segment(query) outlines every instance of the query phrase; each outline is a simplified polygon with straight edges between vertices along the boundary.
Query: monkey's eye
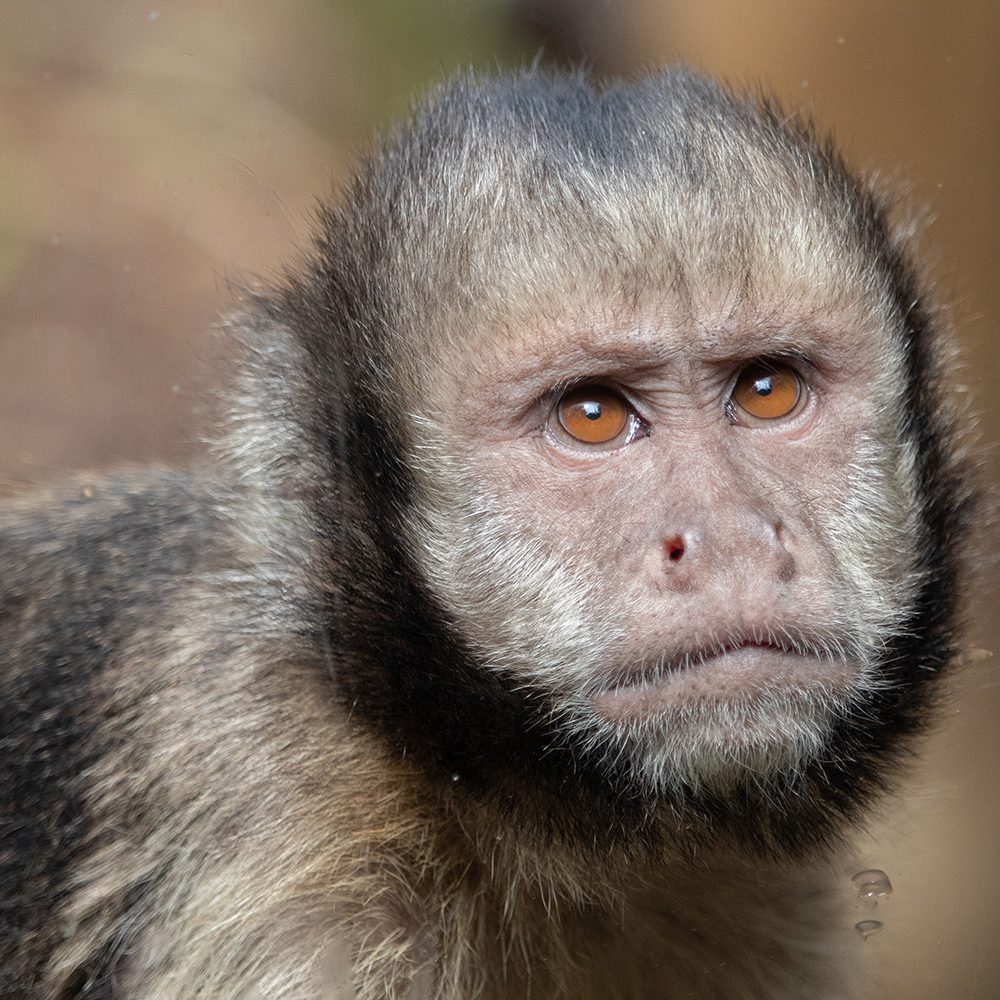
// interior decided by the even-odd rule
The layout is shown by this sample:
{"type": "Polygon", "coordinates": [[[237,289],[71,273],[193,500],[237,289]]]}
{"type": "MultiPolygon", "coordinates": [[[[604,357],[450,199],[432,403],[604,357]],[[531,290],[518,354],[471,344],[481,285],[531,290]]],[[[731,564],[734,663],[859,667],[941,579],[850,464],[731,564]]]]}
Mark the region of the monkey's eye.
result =
{"type": "Polygon", "coordinates": [[[558,436],[572,444],[588,446],[621,446],[634,440],[645,425],[623,396],[612,388],[598,384],[588,384],[568,389],[557,401],[549,424],[558,436]]]}
{"type": "Polygon", "coordinates": [[[727,402],[727,409],[730,419],[737,421],[742,417],[747,417],[754,421],[774,421],[788,418],[796,414],[806,397],[806,386],[800,375],[789,365],[778,360],[753,361],[741,370],[727,402]]]}

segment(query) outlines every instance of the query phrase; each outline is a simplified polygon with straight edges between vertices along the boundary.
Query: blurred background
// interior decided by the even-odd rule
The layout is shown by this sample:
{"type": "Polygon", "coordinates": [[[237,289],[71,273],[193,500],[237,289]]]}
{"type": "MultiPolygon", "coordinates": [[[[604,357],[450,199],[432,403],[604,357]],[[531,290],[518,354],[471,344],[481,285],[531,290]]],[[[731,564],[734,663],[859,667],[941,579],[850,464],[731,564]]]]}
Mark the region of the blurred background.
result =
{"type": "MultiPolygon", "coordinates": [[[[598,73],[631,73],[681,60],[740,84],[764,84],[791,107],[812,113],[831,131],[853,165],[893,181],[925,223],[921,243],[964,351],[961,392],[979,420],[988,489],[996,483],[1000,295],[1000,3],[988,0],[949,5],[899,0],[418,0],[149,0],[0,0],[0,493],[20,490],[62,468],[182,458],[196,452],[196,384],[212,351],[210,325],[231,303],[229,280],[268,280],[306,239],[315,202],[341,184],[377,129],[406,111],[414,97],[456,68],[582,61],[598,73]]],[[[1000,949],[995,941],[1000,887],[1000,685],[988,650],[1000,649],[996,577],[988,571],[976,586],[967,667],[953,682],[943,722],[928,742],[901,801],[888,808],[859,839],[859,867],[885,869],[896,891],[873,912],[858,905],[856,920],[877,917],[885,928],[857,949],[874,953],[884,982],[872,984],[872,996],[929,1000],[1000,997],[1000,949]]],[[[978,543],[985,552],[995,547],[988,528],[978,543]]]]}

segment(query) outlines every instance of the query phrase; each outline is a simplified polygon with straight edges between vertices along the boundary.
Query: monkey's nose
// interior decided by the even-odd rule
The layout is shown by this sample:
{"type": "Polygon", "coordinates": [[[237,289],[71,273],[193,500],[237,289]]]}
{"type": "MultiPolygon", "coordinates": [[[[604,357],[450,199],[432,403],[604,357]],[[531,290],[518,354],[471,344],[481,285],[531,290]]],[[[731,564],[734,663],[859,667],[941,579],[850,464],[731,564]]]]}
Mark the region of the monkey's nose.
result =
{"type": "Polygon", "coordinates": [[[684,590],[710,585],[719,574],[731,579],[743,573],[747,579],[764,577],[783,582],[791,580],[796,572],[796,561],[789,547],[789,538],[782,522],[758,516],[743,516],[715,524],[712,531],[694,528],[687,530],[670,532],[661,537],[661,546],[664,575],[670,587],[684,590]]]}

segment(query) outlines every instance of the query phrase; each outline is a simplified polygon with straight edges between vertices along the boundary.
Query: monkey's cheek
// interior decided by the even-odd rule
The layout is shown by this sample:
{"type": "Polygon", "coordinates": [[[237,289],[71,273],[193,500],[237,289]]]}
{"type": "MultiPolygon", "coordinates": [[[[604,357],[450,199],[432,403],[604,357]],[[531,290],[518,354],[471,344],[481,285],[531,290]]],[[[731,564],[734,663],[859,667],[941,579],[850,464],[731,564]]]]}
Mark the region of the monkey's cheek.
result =
{"type": "Polygon", "coordinates": [[[627,725],[661,715],[694,710],[700,713],[715,706],[722,710],[734,704],[749,708],[755,701],[770,702],[785,693],[794,699],[813,698],[818,702],[843,700],[857,687],[861,671],[858,665],[846,660],[829,660],[764,647],[748,646],[706,658],[696,664],[675,667],[600,691],[592,700],[593,709],[599,718],[616,725],[627,725]]]}

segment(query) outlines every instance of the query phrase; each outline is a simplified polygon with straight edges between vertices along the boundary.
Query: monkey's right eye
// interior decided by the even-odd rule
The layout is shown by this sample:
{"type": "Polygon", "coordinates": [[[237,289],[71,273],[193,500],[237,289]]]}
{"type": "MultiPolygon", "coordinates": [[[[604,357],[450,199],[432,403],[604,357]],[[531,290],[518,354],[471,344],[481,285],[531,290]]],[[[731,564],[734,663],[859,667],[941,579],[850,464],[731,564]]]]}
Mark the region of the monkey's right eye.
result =
{"type": "Polygon", "coordinates": [[[789,419],[799,411],[807,396],[807,388],[801,376],[791,365],[779,361],[761,360],[747,365],[740,373],[729,397],[728,406],[733,418],[743,417],[754,423],[762,423],[789,419]]]}
{"type": "Polygon", "coordinates": [[[598,384],[589,384],[568,389],[557,401],[549,424],[559,437],[583,446],[616,447],[633,441],[645,425],[622,395],[610,387],[598,384]]]}

